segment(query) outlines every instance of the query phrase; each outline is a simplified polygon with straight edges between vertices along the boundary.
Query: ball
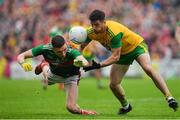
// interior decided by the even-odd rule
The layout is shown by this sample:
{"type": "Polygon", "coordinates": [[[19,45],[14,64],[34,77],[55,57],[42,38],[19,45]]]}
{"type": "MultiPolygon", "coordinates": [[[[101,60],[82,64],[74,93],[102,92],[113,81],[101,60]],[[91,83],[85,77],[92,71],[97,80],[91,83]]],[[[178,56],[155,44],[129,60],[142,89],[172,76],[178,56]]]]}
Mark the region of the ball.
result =
{"type": "Polygon", "coordinates": [[[86,41],[87,37],[87,32],[85,28],[80,26],[75,26],[71,28],[69,32],[69,41],[70,39],[73,43],[77,44],[80,44],[86,41]]]}

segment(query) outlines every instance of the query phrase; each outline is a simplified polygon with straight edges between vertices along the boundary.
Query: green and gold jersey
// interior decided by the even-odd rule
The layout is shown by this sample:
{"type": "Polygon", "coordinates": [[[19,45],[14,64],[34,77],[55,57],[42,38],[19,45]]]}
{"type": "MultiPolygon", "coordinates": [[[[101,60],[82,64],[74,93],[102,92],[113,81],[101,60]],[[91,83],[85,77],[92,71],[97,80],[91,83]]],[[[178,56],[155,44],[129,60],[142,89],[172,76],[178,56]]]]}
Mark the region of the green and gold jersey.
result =
{"type": "Polygon", "coordinates": [[[112,48],[117,48],[121,46],[121,55],[124,55],[129,53],[135,49],[143,40],[143,38],[139,35],[133,32],[126,27],[121,24],[114,21],[106,21],[107,28],[106,32],[97,34],[93,31],[92,27],[88,28],[87,31],[88,35],[87,40],[86,42],[90,42],[91,40],[95,40],[99,42],[105,47],[110,50],[112,48]]]}
{"type": "Polygon", "coordinates": [[[52,44],[48,44],[44,45],[40,45],[36,47],[32,48],[32,52],[33,56],[43,55],[44,59],[49,63],[51,72],[56,75],[59,75],[63,77],[68,77],[74,75],[78,75],[79,73],[79,67],[75,67],[73,64],[73,61],[76,57],[81,55],[79,51],[68,46],[66,56],[67,57],[63,58],[63,59],[56,55],[52,49],[52,44]]]}

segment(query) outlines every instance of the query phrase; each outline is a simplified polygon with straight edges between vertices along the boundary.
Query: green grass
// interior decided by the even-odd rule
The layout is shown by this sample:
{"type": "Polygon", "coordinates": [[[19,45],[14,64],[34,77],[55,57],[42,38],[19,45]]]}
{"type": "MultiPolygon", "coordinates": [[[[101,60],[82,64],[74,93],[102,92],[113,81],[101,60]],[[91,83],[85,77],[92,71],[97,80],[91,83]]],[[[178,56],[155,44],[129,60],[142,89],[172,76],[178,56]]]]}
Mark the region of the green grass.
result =
{"type": "MultiPolygon", "coordinates": [[[[82,108],[95,110],[100,113],[100,115],[94,116],[90,116],[74,115],[70,113],[66,110],[65,103],[65,92],[58,89],[57,85],[49,86],[47,91],[43,91],[41,85],[40,81],[36,80],[9,80],[0,78],[0,119],[4,118],[19,119],[21,118],[26,119],[30,118],[37,119],[43,118],[46,119],[51,119],[55,118],[60,119],[180,119],[180,111],[174,112],[168,106],[163,96],[157,88],[156,88],[151,80],[135,79],[127,79],[123,80],[123,85],[127,95],[128,100],[132,104],[133,108],[131,112],[126,115],[117,115],[117,112],[120,106],[119,102],[115,98],[108,87],[108,80],[104,78],[104,83],[107,88],[103,90],[96,89],[96,81],[92,78],[88,78],[80,80],[79,92],[79,96],[78,103],[82,108]]],[[[168,80],[167,83],[171,91],[177,100],[180,101],[180,80],[168,80]]]]}

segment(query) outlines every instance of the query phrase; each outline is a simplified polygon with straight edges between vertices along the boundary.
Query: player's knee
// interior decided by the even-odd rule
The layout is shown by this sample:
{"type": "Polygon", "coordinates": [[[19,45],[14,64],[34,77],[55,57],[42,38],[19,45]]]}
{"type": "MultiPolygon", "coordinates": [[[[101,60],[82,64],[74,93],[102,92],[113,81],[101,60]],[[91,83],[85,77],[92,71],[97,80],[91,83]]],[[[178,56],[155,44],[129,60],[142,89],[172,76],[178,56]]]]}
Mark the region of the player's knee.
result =
{"type": "Polygon", "coordinates": [[[149,75],[152,75],[153,71],[153,70],[152,66],[148,65],[144,67],[144,71],[149,75]]]}
{"type": "Polygon", "coordinates": [[[118,84],[119,83],[112,82],[111,81],[109,85],[110,89],[115,89],[118,84]]]}

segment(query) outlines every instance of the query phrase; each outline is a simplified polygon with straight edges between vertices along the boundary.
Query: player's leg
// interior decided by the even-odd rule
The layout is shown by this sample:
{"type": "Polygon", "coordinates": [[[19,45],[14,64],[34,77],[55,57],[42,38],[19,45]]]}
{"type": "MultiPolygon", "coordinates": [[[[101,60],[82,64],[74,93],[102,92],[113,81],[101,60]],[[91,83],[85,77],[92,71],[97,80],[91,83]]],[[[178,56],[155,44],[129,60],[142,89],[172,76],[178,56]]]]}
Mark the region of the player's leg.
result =
{"type": "Polygon", "coordinates": [[[122,109],[121,107],[118,114],[123,114],[128,112],[132,109],[130,104],[128,102],[125,96],[125,94],[124,90],[121,85],[122,84],[120,84],[123,78],[129,67],[129,65],[123,65],[117,64],[113,64],[111,69],[110,76],[110,85],[109,85],[111,90],[112,90],[113,93],[119,101],[121,103],[122,107],[122,109]]]}
{"type": "Polygon", "coordinates": [[[44,60],[42,60],[42,62],[35,67],[35,74],[38,75],[41,73],[43,73],[43,77],[42,84],[44,90],[48,89],[47,88],[48,82],[48,73],[49,67],[49,63],[44,60]]]}
{"type": "Polygon", "coordinates": [[[152,68],[150,57],[148,53],[146,53],[139,55],[136,59],[137,61],[146,73],[153,81],[154,83],[165,96],[168,101],[170,107],[172,107],[175,111],[178,107],[178,104],[177,103],[173,97],[171,97],[171,94],[165,82],[165,81],[159,73],[153,69],[153,66],[152,68]]]}
{"type": "MultiPolygon", "coordinates": [[[[35,67],[35,74],[38,75],[42,73],[43,73],[43,77],[44,77],[42,81],[42,85],[44,90],[48,89],[47,88],[47,85],[51,85],[56,83],[47,79],[51,78],[53,76],[50,71],[49,64],[47,61],[43,60],[42,61],[42,62],[35,67]]],[[[58,83],[63,85],[65,84],[62,83],[58,83]]]]}
{"type": "Polygon", "coordinates": [[[65,84],[66,96],[68,97],[66,98],[67,100],[66,106],[67,110],[73,114],[79,114],[90,115],[94,115],[98,114],[94,111],[88,110],[84,110],[79,107],[77,103],[78,93],[78,88],[77,84],[65,84]]]}
{"type": "Polygon", "coordinates": [[[144,54],[140,54],[142,55],[138,56],[136,60],[137,60],[137,61],[146,73],[153,81],[155,84],[161,91],[165,96],[169,96],[171,95],[169,90],[164,80],[160,74],[154,70],[151,64],[150,58],[148,54],[146,53],[144,54]]]}
{"type": "Polygon", "coordinates": [[[49,64],[45,64],[47,65],[42,66],[42,72],[43,76],[42,85],[44,90],[46,90],[48,85],[48,79],[49,73],[50,67],[49,69],[49,64]]]}
{"type": "Polygon", "coordinates": [[[76,103],[78,95],[78,86],[75,84],[66,84],[65,86],[66,94],[67,104],[66,102],[66,107],[68,111],[74,114],[81,114],[81,110],[77,104],[76,103]]]}
{"type": "Polygon", "coordinates": [[[45,66],[49,66],[49,63],[47,61],[43,60],[42,60],[40,64],[38,64],[35,68],[35,74],[38,75],[41,73],[42,73],[42,68],[45,66]]]}
{"type": "Polygon", "coordinates": [[[80,76],[79,75],[75,75],[75,76],[68,77],[65,81],[64,86],[65,84],[66,97],[67,95],[66,100],[66,107],[68,111],[74,114],[80,114],[91,115],[95,115],[98,114],[94,111],[88,110],[84,110],[80,108],[77,104],[78,92],[78,85],[80,78],[80,76]]]}

